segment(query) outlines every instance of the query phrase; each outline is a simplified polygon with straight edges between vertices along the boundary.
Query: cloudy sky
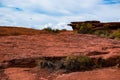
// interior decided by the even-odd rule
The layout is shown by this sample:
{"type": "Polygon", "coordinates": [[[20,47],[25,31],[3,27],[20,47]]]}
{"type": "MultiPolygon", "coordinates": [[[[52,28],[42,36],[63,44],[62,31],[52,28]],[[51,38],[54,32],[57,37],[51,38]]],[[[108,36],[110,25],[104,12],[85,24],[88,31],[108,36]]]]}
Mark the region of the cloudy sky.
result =
{"type": "Polygon", "coordinates": [[[45,27],[49,27],[63,29],[63,28],[70,29],[72,28],[70,27],[65,25],[72,21],[76,21],[93,20],[98,20],[107,22],[110,21],[120,21],[120,0],[0,0],[0,25],[13,26],[24,26],[30,28],[34,28],[41,29],[45,27]]]}

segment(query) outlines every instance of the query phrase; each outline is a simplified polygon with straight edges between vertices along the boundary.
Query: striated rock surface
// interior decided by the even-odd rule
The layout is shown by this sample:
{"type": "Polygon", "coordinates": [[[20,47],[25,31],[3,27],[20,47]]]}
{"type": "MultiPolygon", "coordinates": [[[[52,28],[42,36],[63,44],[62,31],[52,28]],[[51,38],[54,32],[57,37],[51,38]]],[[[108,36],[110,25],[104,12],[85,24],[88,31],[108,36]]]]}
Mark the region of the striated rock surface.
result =
{"type": "Polygon", "coordinates": [[[75,72],[66,74],[61,70],[54,71],[46,69],[40,69],[39,65],[38,67],[35,61],[39,58],[42,57],[62,57],[70,55],[84,55],[88,56],[92,58],[96,58],[101,57],[104,59],[109,60],[115,65],[117,65],[117,63],[114,64],[114,57],[116,57],[120,56],[120,41],[116,40],[101,38],[95,35],[81,34],[73,34],[73,32],[69,31],[65,32],[64,32],[57,34],[49,34],[31,35],[8,36],[1,36],[0,39],[0,80],[69,80],[67,79],[72,80],[119,80],[120,78],[120,70],[117,68],[108,68],[95,70],[83,72],[75,72]]]}

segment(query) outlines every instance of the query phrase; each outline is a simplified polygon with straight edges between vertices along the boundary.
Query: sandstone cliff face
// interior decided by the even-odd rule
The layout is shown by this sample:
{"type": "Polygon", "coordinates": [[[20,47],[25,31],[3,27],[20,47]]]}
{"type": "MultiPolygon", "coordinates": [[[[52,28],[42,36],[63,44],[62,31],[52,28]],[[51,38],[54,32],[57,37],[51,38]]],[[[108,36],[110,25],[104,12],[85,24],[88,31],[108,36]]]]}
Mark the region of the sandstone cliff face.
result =
{"type": "Polygon", "coordinates": [[[74,33],[70,31],[67,31],[62,33],[56,34],[45,34],[35,35],[27,36],[29,35],[11,36],[1,36],[0,39],[0,80],[69,80],[114,80],[119,80],[120,78],[120,73],[119,69],[115,67],[102,69],[95,70],[91,71],[81,72],[75,72],[66,74],[61,70],[56,70],[58,71],[47,69],[42,69],[36,64],[36,60],[40,58],[41,57],[62,57],[62,58],[69,55],[85,55],[90,57],[91,58],[96,58],[101,57],[109,62],[113,63],[113,66],[117,65],[119,63],[114,62],[116,57],[120,56],[120,41],[116,40],[101,38],[95,35],[81,34],[74,34],[74,33]],[[94,73],[94,77],[93,75],[94,73]]]}
{"type": "Polygon", "coordinates": [[[98,21],[86,21],[82,22],[71,22],[71,24],[67,24],[73,28],[74,31],[76,28],[77,30],[76,25],[84,23],[88,23],[92,24],[93,28],[93,29],[98,30],[102,28],[103,26],[106,27],[110,27],[108,28],[114,30],[120,28],[120,22],[105,22],[105,23],[98,21]]]}

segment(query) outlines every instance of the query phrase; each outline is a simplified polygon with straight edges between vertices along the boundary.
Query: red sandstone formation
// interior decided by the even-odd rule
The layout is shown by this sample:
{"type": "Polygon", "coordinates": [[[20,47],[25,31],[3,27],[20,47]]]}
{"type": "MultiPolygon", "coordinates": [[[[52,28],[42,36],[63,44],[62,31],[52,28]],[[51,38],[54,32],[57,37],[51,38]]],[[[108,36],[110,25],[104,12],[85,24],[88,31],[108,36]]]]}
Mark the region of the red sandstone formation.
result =
{"type": "Polygon", "coordinates": [[[119,80],[120,78],[120,69],[118,68],[117,67],[117,63],[115,62],[115,58],[119,56],[120,56],[120,41],[109,39],[101,38],[95,35],[81,34],[75,34],[71,31],[65,31],[67,32],[62,32],[58,34],[43,33],[38,35],[29,35],[9,36],[0,36],[0,80],[119,80]],[[52,71],[48,69],[42,69],[37,65],[35,61],[39,58],[42,57],[62,57],[67,56],[69,55],[84,55],[88,56],[92,58],[96,58],[101,57],[111,63],[113,66],[109,68],[97,69],[89,71],[81,72],[63,73],[63,71],[61,70],[52,71]]]}
{"type": "Polygon", "coordinates": [[[88,23],[92,24],[92,25],[94,29],[100,29],[104,26],[105,27],[109,27],[109,29],[114,29],[112,30],[120,28],[120,22],[105,22],[107,23],[103,22],[105,23],[98,21],[86,21],[82,22],[70,22],[72,23],[67,25],[72,26],[73,30],[77,29],[76,26],[76,25],[84,23],[88,23]]]}

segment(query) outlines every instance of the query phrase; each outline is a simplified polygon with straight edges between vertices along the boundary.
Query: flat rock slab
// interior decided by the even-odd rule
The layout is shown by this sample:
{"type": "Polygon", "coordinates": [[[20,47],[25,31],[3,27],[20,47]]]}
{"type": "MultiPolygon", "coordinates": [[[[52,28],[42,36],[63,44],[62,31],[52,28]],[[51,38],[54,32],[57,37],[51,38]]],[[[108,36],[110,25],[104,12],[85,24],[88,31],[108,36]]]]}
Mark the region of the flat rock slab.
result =
{"type": "Polygon", "coordinates": [[[100,69],[91,71],[81,72],[75,72],[68,74],[64,74],[60,75],[55,79],[53,80],[120,80],[120,69],[109,68],[107,69],[100,69]]]}
{"type": "Polygon", "coordinates": [[[35,35],[27,36],[28,35],[20,36],[12,36],[0,37],[0,61],[12,59],[17,58],[35,57],[44,56],[67,56],[72,54],[73,55],[81,55],[79,54],[86,55],[91,55],[91,54],[88,53],[93,52],[95,52],[94,51],[106,53],[107,54],[99,54],[93,55],[91,56],[104,56],[104,58],[115,55],[120,55],[120,41],[109,39],[102,38],[98,37],[95,35],[91,35],[73,34],[43,34],[39,35],[35,35]]]}
{"type": "Polygon", "coordinates": [[[25,68],[27,69],[23,68],[9,68],[7,69],[6,69],[4,73],[7,75],[9,80],[36,80],[35,74],[33,74],[29,72],[28,73],[29,69],[25,68]]]}
{"type": "Polygon", "coordinates": [[[11,68],[5,69],[4,73],[7,77],[9,79],[4,79],[7,80],[120,80],[120,69],[116,68],[112,67],[114,68],[112,68],[96,69],[96,70],[81,72],[75,72],[64,74],[59,73],[55,72],[50,72],[43,70],[41,70],[37,68],[11,68]]]}

